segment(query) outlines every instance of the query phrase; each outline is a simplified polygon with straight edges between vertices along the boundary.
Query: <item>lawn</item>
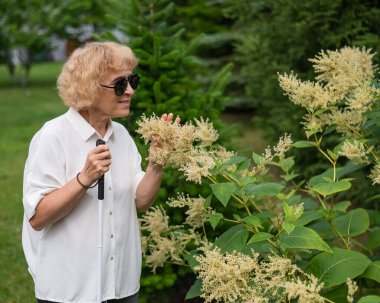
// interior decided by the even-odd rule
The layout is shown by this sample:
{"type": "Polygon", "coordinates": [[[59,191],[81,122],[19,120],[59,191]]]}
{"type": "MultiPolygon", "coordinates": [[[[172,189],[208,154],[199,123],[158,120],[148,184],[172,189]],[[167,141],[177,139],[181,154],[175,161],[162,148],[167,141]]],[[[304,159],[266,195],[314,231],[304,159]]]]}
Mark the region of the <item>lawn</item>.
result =
{"type": "Polygon", "coordinates": [[[1,157],[0,172],[0,289],[0,302],[15,303],[22,303],[35,302],[32,279],[28,273],[21,245],[21,235],[23,214],[22,197],[22,184],[23,168],[27,153],[29,142],[36,131],[42,126],[44,122],[66,111],[65,107],[57,95],[55,88],[55,81],[62,64],[41,64],[32,68],[30,85],[23,87],[11,86],[5,68],[0,65],[0,112],[1,116],[0,125],[0,153],[1,157]]]}
{"type": "MultiPolygon", "coordinates": [[[[1,157],[0,174],[0,279],[0,302],[13,303],[24,303],[35,302],[32,278],[28,272],[21,245],[21,237],[23,213],[22,198],[22,182],[24,163],[27,156],[28,146],[33,135],[42,127],[43,123],[65,112],[67,107],[60,101],[55,88],[56,79],[62,65],[58,63],[37,64],[31,69],[30,81],[27,86],[12,86],[4,67],[0,65],[0,113],[2,118],[0,122],[0,153],[1,157]]],[[[243,137],[231,140],[238,144],[244,142],[240,151],[249,156],[251,150],[262,151],[265,145],[258,132],[250,127],[248,115],[225,113],[222,117],[223,121],[228,124],[240,121],[243,137]]]]}

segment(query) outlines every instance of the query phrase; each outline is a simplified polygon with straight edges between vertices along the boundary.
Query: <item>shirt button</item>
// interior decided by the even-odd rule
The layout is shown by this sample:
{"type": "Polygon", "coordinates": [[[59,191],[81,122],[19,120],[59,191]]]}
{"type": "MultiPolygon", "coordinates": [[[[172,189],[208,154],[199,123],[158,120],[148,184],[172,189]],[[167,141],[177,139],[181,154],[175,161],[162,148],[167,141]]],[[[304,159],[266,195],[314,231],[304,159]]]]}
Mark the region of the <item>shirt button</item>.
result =
{"type": "Polygon", "coordinates": [[[115,235],[111,234],[111,238],[115,237],[113,236],[115,235]]]}
{"type": "Polygon", "coordinates": [[[112,211],[110,211],[109,214],[112,215],[112,211]]]}
{"type": "Polygon", "coordinates": [[[111,185],[110,187],[109,185],[108,190],[111,191],[112,189],[111,185]]]}
{"type": "Polygon", "coordinates": [[[114,259],[113,255],[110,259],[112,261],[114,259]]]}

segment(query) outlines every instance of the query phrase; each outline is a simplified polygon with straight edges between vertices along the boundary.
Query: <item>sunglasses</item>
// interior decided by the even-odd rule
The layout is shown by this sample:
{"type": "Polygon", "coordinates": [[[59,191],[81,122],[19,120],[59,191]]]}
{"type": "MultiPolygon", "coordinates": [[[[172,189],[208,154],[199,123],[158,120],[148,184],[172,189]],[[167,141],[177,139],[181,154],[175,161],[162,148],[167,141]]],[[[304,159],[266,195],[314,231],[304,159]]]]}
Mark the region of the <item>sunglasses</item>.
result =
{"type": "Polygon", "coordinates": [[[119,78],[114,84],[114,86],[109,86],[101,84],[100,85],[100,86],[108,88],[113,88],[116,96],[120,96],[124,94],[127,88],[128,84],[129,83],[132,89],[135,90],[136,90],[139,84],[140,77],[136,74],[132,74],[125,78],[119,78]]]}

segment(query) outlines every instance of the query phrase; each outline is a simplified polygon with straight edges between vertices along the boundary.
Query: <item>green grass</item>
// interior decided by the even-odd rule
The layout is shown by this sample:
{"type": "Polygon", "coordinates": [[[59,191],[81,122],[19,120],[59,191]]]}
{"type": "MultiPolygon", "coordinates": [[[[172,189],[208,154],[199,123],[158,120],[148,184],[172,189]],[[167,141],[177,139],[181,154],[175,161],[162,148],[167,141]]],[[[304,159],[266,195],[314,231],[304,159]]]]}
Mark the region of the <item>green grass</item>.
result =
{"type": "Polygon", "coordinates": [[[24,164],[31,138],[44,122],[66,111],[65,107],[57,95],[55,88],[55,81],[62,64],[41,64],[33,67],[31,71],[31,80],[29,85],[24,87],[11,86],[7,73],[4,67],[0,65],[0,187],[0,302],[15,303],[22,303],[35,302],[32,278],[28,272],[21,244],[21,237],[23,213],[22,198],[22,181],[24,164]]]}

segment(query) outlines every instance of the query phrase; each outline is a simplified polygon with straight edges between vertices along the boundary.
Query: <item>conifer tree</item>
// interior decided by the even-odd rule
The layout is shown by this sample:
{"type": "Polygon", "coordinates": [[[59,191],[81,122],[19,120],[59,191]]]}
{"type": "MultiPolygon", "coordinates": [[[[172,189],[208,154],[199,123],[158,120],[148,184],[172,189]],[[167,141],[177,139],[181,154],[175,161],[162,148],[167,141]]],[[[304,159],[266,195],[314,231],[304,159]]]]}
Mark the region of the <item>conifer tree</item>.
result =
{"type": "MultiPolygon", "coordinates": [[[[166,0],[131,0],[122,2],[114,1],[120,4],[117,15],[109,16],[117,26],[117,30],[123,34],[118,38],[110,32],[100,38],[115,39],[128,45],[138,57],[139,61],[136,71],[141,77],[141,84],[136,91],[131,107],[131,115],[122,121],[129,131],[133,132],[137,127],[136,121],[144,114],[148,116],[154,113],[159,116],[165,113],[172,113],[181,117],[182,123],[202,116],[211,120],[216,128],[222,128],[219,116],[224,107],[226,100],[224,90],[229,80],[231,74],[232,64],[228,64],[215,74],[209,83],[202,82],[202,65],[200,60],[192,54],[199,43],[200,35],[188,40],[184,36],[185,30],[184,25],[176,21],[176,7],[173,2],[166,0]]],[[[144,291],[141,295],[142,301],[149,300],[148,296],[154,296],[154,302],[183,302],[185,294],[192,283],[191,279],[186,283],[186,275],[190,272],[182,269],[179,273],[175,266],[165,266],[157,276],[150,274],[148,269],[144,269],[141,281],[144,291]],[[177,297],[178,301],[169,301],[172,296],[177,297]],[[175,282],[179,283],[170,290],[166,288],[173,286],[175,282]],[[164,293],[160,292],[159,289],[164,289],[164,293]]],[[[184,178],[176,171],[169,169],[165,169],[163,183],[166,189],[161,189],[156,203],[166,200],[167,195],[177,191],[184,191],[192,195],[200,194],[200,188],[186,182],[184,178]]],[[[147,148],[135,134],[135,140],[143,157],[147,154],[147,148]]],[[[179,218],[183,215],[179,212],[169,215],[173,218],[179,218]]]]}
{"type": "Polygon", "coordinates": [[[219,115],[223,108],[226,101],[223,92],[230,76],[231,65],[226,65],[219,73],[215,74],[209,86],[205,87],[199,80],[202,76],[199,72],[202,67],[201,62],[192,54],[199,43],[200,35],[188,41],[184,40],[185,27],[180,23],[175,21],[176,7],[174,3],[167,0],[142,1],[128,0],[118,17],[118,29],[128,38],[126,42],[132,49],[140,60],[136,71],[141,77],[141,87],[136,91],[135,100],[132,104],[132,117],[126,123],[130,128],[135,129],[131,121],[142,114],[149,115],[154,112],[158,115],[167,112],[172,112],[179,115],[183,121],[202,116],[207,117],[219,126],[219,115]]]}

